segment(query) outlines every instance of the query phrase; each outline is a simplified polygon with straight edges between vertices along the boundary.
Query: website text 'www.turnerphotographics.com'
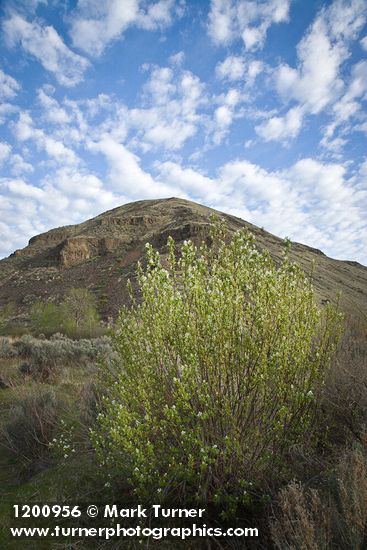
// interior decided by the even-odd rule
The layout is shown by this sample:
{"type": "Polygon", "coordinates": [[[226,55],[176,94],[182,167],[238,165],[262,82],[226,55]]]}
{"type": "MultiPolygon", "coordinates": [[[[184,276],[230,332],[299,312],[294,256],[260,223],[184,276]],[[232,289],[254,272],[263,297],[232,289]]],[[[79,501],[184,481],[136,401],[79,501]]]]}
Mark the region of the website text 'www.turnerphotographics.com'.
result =
{"type": "Polygon", "coordinates": [[[122,508],[115,504],[98,506],[92,504],[87,507],[51,504],[16,505],[12,506],[13,517],[19,524],[20,520],[23,524],[10,527],[11,537],[26,538],[96,538],[106,540],[117,538],[128,538],[161,540],[167,538],[174,538],[183,540],[195,538],[242,538],[259,537],[258,529],[250,527],[224,527],[208,525],[205,521],[206,510],[202,508],[167,508],[157,504],[147,508],[141,505],[131,508],[122,508]],[[37,520],[55,521],[56,525],[48,526],[33,526],[37,520]],[[73,521],[77,522],[87,520],[89,525],[71,525],[73,521]],[[186,525],[171,525],[174,521],[180,522],[184,521],[186,525]],[[90,522],[98,520],[98,525],[90,526],[90,522]],[[100,525],[101,520],[106,520],[106,525],[100,525]],[[167,526],[161,526],[167,521],[171,523],[167,526]]]}

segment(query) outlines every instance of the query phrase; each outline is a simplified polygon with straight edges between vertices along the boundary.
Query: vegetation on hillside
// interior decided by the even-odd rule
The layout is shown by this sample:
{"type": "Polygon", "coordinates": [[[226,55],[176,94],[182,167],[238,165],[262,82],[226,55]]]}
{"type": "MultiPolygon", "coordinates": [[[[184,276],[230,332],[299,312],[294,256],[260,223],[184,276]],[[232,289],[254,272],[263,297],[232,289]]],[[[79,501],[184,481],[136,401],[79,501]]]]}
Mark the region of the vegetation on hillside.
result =
{"type": "MultiPolygon", "coordinates": [[[[336,305],[317,306],[311,282],[297,265],[289,261],[287,245],[282,262],[274,263],[268,254],[257,249],[251,236],[243,230],[230,239],[221,225],[215,225],[212,246],[195,247],[189,240],[179,249],[170,238],[167,259],[147,244],[147,262],[137,270],[137,293],[131,290],[131,306],[122,310],[110,337],[77,340],[58,333],[48,338],[25,335],[20,338],[0,337],[0,481],[3,500],[0,506],[0,526],[10,525],[8,502],[78,502],[105,501],[189,503],[213,504],[212,515],[207,521],[223,522],[230,513],[234,521],[259,527],[260,539],[250,541],[249,548],[363,550],[367,544],[367,414],[366,327],[349,320],[335,356],[342,320],[336,305]]],[[[67,305],[67,297],[63,302],[73,320],[72,336],[84,326],[90,308],[77,320],[80,310],[67,305]]],[[[232,542],[231,548],[243,548],[244,541],[232,542]]],[[[74,307],[81,296],[71,296],[74,307]]],[[[77,543],[79,548],[87,548],[85,541],[77,543]]],[[[112,541],[109,547],[119,548],[117,541],[112,541]]],[[[165,548],[178,548],[168,541],[165,548]]]]}
{"type": "Polygon", "coordinates": [[[0,335],[5,333],[8,326],[10,320],[14,312],[15,307],[13,303],[8,303],[0,309],[0,335]]]}
{"type": "Polygon", "coordinates": [[[34,304],[31,309],[31,326],[35,333],[49,335],[60,332],[72,337],[92,337],[101,333],[100,319],[95,298],[91,292],[84,288],[72,288],[67,293],[63,302],[59,304],[48,302],[39,301],[34,304]]]}

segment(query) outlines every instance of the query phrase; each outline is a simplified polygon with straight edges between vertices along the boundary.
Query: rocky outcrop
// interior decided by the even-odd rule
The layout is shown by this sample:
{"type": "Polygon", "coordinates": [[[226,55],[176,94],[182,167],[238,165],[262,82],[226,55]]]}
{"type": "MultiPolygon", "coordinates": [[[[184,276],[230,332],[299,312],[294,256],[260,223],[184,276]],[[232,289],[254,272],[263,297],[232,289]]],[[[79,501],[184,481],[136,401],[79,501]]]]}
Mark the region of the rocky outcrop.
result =
{"type": "Polygon", "coordinates": [[[102,238],[83,236],[75,236],[65,240],[59,252],[59,261],[61,266],[68,267],[75,265],[92,258],[106,255],[114,251],[123,244],[123,241],[119,239],[109,238],[102,238]]]}
{"type": "Polygon", "coordinates": [[[24,248],[15,250],[14,253],[11,254],[11,256],[20,257],[29,256],[33,254],[32,250],[28,247],[24,248]]]}
{"type": "Polygon", "coordinates": [[[46,246],[44,247],[54,246],[62,242],[69,236],[69,232],[67,228],[54,229],[47,232],[33,237],[29,241],[29,246],[46,246]]]}
{"type": "Polygon", "coordinates": [[[156,221],[152,216],[141,215],[139,216],[107,216],[104,218],[100,219],[100,225],[105,226],[111,226],[126,227],[131,226],[143,228],[142,227],[148,228],[151,225],[156,221]]]}
{"type": "Polygon", "coordinates": [[[59,256],[60,260],[60,264],[65,267],[69,267],[76,264],[86,260],[91,257],[88,239],[85,237],[75,237],[66,240],[63,246],[60,251],[59,256]]]}
{"type": "Polygon", "coordinates": [[[157,247],[166,246],[169,235],[176,241],[179,242],[190,239],[196,244],[199,245],[203,241],[207,241],[210,234],[210,226],[209,222],[197,222],[195,223],[187,223],[177,226],[170,226],[162,230],[162,232],[154,236],[151,240],[152,244],[157,247]]]}
{"type": "Polygon", "coordinates": [[[31,257],[37,255],[41,250],[44,254],[51,249],[53,249],[59,245],[69,237],[70,233],[70,229],[66,228],[57,228],[33,237],[30,239],[28,244],[25,248],[16,250],[11,256],[22,257],[31,257]]]}

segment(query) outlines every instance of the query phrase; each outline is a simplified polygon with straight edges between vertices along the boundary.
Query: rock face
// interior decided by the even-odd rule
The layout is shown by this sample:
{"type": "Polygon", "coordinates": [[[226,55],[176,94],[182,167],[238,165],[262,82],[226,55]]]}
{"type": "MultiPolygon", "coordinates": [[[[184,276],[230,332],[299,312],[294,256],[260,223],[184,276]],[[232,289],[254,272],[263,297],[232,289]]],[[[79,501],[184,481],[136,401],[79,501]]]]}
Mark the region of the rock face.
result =
{"type": "MultiPolygon", "coordinates": [[[[19,315],[26,317],[33,302],[41,299],[59,301],[70,287],[86,287],[95,293],[103,317],[116,316],[120,307],[127,301],[126,280],[134,277],[136,262],[144,257],[145,242],[150,242],[165,254],[167,239],[170,234],[178,243],[190,238],[198,243],[208,238],[210,227],[210,215],[215,213],[226,218],[230,232],[245,226],[253,233],[259,246],[268,249],[275,260],[280,259],[283,249],[282,240],[236,217],[222,214],[204,206],[182,199],[171,198],[158,200],[140,201],[124,205],[102,214],[81,224],[57,228],[31,238],[28,245],[0,262],[0,307],[10,301],[16,304],[19,315]]],[[[298,261],[307,272],[311,273],[313,260],[316,266],[313,272],[314,283],[321,304],[334,299],[338,290],[342,292],[341,305],[348,314],[363,317],[367,308],[367,268],[355,262],[332,260],[318,250],[295,242],[292,247],[293,258],[298,261]]]]}
{"type": "Polygon", "coordinates": [[[62,247],[59,254],[60,265],[64,267],[70,267],[89,259],[107,255],[111,253],[124,243],[121,239],[117,239],[104,237],[102,238],[83,236],[74,236],[76,237],[71,237],[62,242],[62,247]]]}
{"type": "Polygon", "coordinates": [[[62,248],[59,255],[61,265],[67,267],[77,264],[85,260],[90,259],[91,255],[88,237],[76,236],[65,240],[62,248]]]}

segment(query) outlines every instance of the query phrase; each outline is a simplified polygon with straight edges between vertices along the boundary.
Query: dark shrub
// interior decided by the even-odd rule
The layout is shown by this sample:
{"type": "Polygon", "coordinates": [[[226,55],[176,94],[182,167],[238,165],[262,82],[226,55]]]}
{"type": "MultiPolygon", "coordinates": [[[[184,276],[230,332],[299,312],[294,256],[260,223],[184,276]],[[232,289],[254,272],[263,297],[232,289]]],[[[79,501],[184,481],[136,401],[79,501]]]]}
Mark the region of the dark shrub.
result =
{"type": "Polygon", "coordinates": [[[19,367],[19,372],[24,375],[30,375],[32,371],[32,367],[30,363],[27,362],[23,362],[19,367]]]}
{"type": "Polygon", "coordinates": [[[62,404],[53,391],[34,392],[36,391],[20,398],[18,402],[11,412],[10,417],[6,425],[2,428],[1,439],[3,444],[20,458],[23,463],[28,464],[41,461],[42,463],[47,459],[49,451],[49,444],[54,434],[57,424],[57,420],[62,408],[62,404]]]}
{"type": "Polygon", "coordinates": [[[0,374],[0,389],[7,389],[9,386],[8,382],[4,380],[4,379],[0,374]]]}

